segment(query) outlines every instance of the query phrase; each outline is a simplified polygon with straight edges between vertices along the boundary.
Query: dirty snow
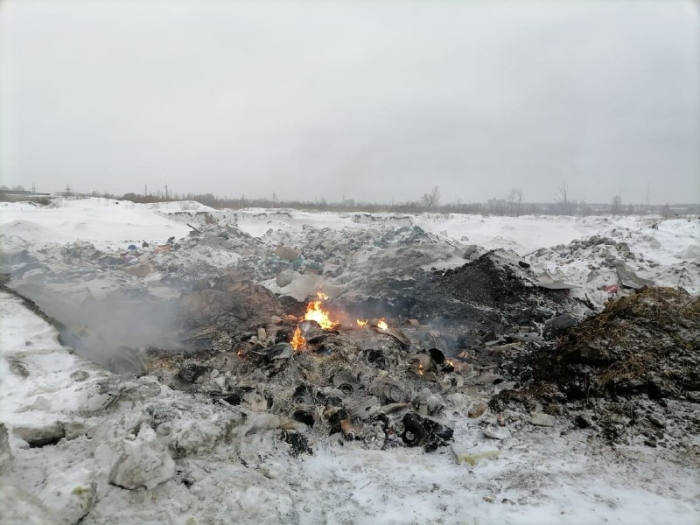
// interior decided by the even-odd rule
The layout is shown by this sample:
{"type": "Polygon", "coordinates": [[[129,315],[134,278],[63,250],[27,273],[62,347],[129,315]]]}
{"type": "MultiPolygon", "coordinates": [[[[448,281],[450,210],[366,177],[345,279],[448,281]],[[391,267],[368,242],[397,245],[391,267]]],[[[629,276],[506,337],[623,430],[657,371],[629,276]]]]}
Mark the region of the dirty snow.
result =
{"type": "MultiPolygon", "coordinates": [[[[623,446],[611,449],[559,420],[554,427],[534,427],[525,421],[512,425],[510,436],[501,441],[483,436],[480,423],[494,417],[488,412],[476,421],[465,416],[470,402],[444,416],[455,428],[455,448],[470,453],[499,450],[497,457],[471,465],[457,464],[449,447],[428,454],[419,449],[366,450],[351,442],[341,446],[333,436],[309,442],[315,454],[293,458],[274,430],[243,435],[235,430],[242,424],[234,411],[209,399],[171,390],[150,376],[133,379],[119,378],[77,356],[58,342],[56,330],[8,293],[0,293],[0,422],[9,428],[12,464],[0,473],[0,524],[49,523],[118,524],[172,523],[186,525],[214,523],[464,523],[473,524],[694,523],[700,513],[700,478],[695,457],[681,458],[662,448],[623,446]],[[23,438],[60,428],[56,442],[32,449],[23,438]],[[171,417],[171,432],[155,434],[148,423],[159,417],[171,417]],[[136,454],[135,443],[144,443],[147,450],[136,454]]],[[[476,244],[485,248],[509,248],[533,264],[581,286],[581,292],[593,296],[613,275],[603,261],[625,255],[605,244],[606,254],[592,245],[568,247],[571,241],[596,235],[626,243],[636,258],[624,260],[641,275],[672,284],[682,281],[672,270],[676,268],[690,293],[698,293],[697,249],[700,237],[698,220],[661,220],[655,229],[647,218],[602,218],[407,216],[299,212],[290,210],[214,211],[195,203],[148,205],[90,199],[57,201],[50,208],[18,203],[0,205],[0,240],[3,251],[37,250],[84,240],[103,250],[123,250],[133,242],[163,243],[168,237],[186,237],[191,216],[203,211],[273,245],[275,235],[301,236],[308,227],[356,232],[378,227],[399,228],[413,224],[458,246],[476,244]],[[590,280],[591,265],[601,267],[590,280]]],[[[209,248],[224,267],[239,260],[209,248]]]]}

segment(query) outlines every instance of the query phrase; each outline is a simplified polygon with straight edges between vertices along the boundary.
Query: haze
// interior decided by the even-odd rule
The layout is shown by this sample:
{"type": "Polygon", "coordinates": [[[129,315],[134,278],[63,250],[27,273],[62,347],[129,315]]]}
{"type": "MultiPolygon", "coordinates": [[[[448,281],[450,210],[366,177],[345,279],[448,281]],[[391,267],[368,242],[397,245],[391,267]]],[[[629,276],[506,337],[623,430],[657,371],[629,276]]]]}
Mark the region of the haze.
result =
{"type": "Polygon", "coordinates": [[[416,200],[434,185],[439,185],[444,202],[504,198],[513,187],[523,187],[525,201],[554,201],[561,181],[568,181],[570,199],[607,203],[617,193],[628,203],[700,202],[699,11],[694,2],[518,3],[454,2],[271,3],[201,2],[150,3],[100,2],[4,2],[0,10],[0,181],[7,186],[35,184],[38,191],[74,190],[122,193],[168,188],[176,192],[211,192],[218,195],[289,199],[342,198],[380,202],[416,200]]]}

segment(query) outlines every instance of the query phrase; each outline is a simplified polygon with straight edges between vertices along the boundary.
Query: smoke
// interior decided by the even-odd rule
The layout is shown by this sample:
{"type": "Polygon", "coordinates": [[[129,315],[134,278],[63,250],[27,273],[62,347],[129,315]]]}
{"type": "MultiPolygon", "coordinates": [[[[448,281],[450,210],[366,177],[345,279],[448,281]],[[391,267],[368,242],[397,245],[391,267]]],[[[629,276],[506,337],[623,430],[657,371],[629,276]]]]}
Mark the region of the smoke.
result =
{"type": "Polygon", "coordinates": [[[180,324],[176,301],[159,299],[150,295],[146,291],[130,290],[123,292],[117,291],[99,300],[78,292],[61,294],[49,290],[38,282],[25,282],[15,287],[17,291],[33,301],[48,315],[66,326],[61,332],[61,339],[63,343],[74,348],[77,354],[115,373],[132,374],[140,372],[143,365],[143,350],[150,347],[170,351],[182,349],[182,345],[177,336],[180,324]]]}

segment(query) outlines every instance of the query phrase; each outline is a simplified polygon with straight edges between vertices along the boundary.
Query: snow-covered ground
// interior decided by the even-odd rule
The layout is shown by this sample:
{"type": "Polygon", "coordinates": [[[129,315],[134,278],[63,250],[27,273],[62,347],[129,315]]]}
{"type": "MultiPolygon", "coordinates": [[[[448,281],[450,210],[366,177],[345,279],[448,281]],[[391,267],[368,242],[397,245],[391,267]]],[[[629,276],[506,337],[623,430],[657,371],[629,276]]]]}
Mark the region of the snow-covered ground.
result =
{"type": "MultiPolygon", "coordinates": [[[[562,420],[553,427],[535,427],[522,420],[508,426],[509,437],[501,441],[483,436],[482,423],[496,418],[488,412],[479,419],[468,419],[465,412],[486,395],[475,389],[444,416],[455,429],[455,449],[469,454],[498,450],[498,456],[459,465],[449,447],[428,454],[419,449],[368,450],[353,441],[341,446],[333,435],[309,442],[315,454],[292,457],[276,431],[261,429],[242,436],[240,414],[207,398],[171,390],[150,376],[124,380],[77,356],[58,342],[56,330],[8,293],[0,293],[0,422],[8,428],[12,460],[6,463],[0,426],[0,524],[48,523],[121,524],[169,523],[187,525],[242,523],[446,523],[484,524],[695,523],[700,515],[700,471],[696,457],[660,448],[623,446],[612,449],[562,420]],[[52,443],[30,449],[28,442],[44,436],[52,443]],[[171,423],[154,432],[151,423],[165,419],[171,423]]],[[[655,228],[647,218],[408,216],[298,212],[290,210],[215,211],[192,202],[145,205],[97,199],[56,201],[50,208],[24,203],[0,204],[0,249],[7,253],[26,250],[48,265],[63,265],[57,254],[66,243],[87,242],[102,250],[125,251],[129,244],[163,244],[170,236],[185,237],[198,212],[208,212],[219,225],[232,225],[270,246],[302,240],[309,230],[328,228],[354,236],[361,232],[417,226],[460,250],[467,245],[511,249],[534,266],[580,286],[582,295],[598,293],[600,285],[612,283],[614,270],[602,263],[621,257],[635,271],[662,284],[682,284],[692,293],[700,293],[700,221],[685,219],[659,221],[655,228]],[[585,241],[595,235],[612,239],[616,246],[585,241]],[[633,259],[618,245],[626,242],[633,259]],[[576,238],[587,243],[569,245],[576,238]]],[[[197,256],[226,267],[240,260],[209,247],[197,256]]],[[[107,272],[90,278],[104,288],[125,284],[107,272]]]]}

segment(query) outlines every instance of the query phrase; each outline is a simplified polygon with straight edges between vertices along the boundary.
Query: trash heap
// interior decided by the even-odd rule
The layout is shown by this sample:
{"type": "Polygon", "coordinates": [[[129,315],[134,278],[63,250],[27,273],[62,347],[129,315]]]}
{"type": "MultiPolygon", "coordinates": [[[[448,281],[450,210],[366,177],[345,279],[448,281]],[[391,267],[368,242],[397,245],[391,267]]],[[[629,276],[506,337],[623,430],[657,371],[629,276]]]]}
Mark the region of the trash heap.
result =
{"type": "Polygon", "coordinates": [[[215,278],[212,286],[184,293],[179,300],[183,325],[180,339],[189,344],[189,350],[178,354],[151,349],[146,357],[145,372],[156,375],[161,382],[173,388],[203,395],[240,411],[252,430],[261,427],[279,429],[296,454],[309,450],[318,439],[359,442],[367,448],[383,449],[398,446],[421,447],[430,452],[449,443],[454,430],[446,423],[456,412],[466,414],[466,408],[509,386],[498,367],[505,354],[515,358],[546,343],[542,335],[550,322],[572,307],[565,290],[545,290],[524,280],[526,267],[499,252],[489,252],[450,272],[417,270],[415,279],[404,280],[402,287],[394,287],[390,278],[377,290],[384,298],[353,302],[344,296],[325,304],[325,294],[307,304],[285,301],[234,270],[215,278]]]}
{"type": "Polygon", "coordinates": [[[293,454],[310,452],[309,437],[336,436],[340,442],[358,441],[368,448],[383,449],[399,446],[420,447],[432,451],[449,443],[454,430],[440,421],[445,411],[458,405],[463,406],[465,384],[463,373],[468,367],[450,360],[438,349],[421,350],[419,344],[420,333],[428,328],[415,326],[402,329],[370,321],[363,327],[322,329],[318,322],[287,317],[283,319],[276,317],[247,340],[236,343],[228,352],[207,352],[179,356],[151,353],[147,371],[158,376],[162,382],[174,388],[208,395],[212,398],[243,411],[253,428],[263,418],[268,427],[283,430],[282,437],[291,445],[293,454]],[[305,342],[296,350],[290,343],[297,328],[305,342]]]}

